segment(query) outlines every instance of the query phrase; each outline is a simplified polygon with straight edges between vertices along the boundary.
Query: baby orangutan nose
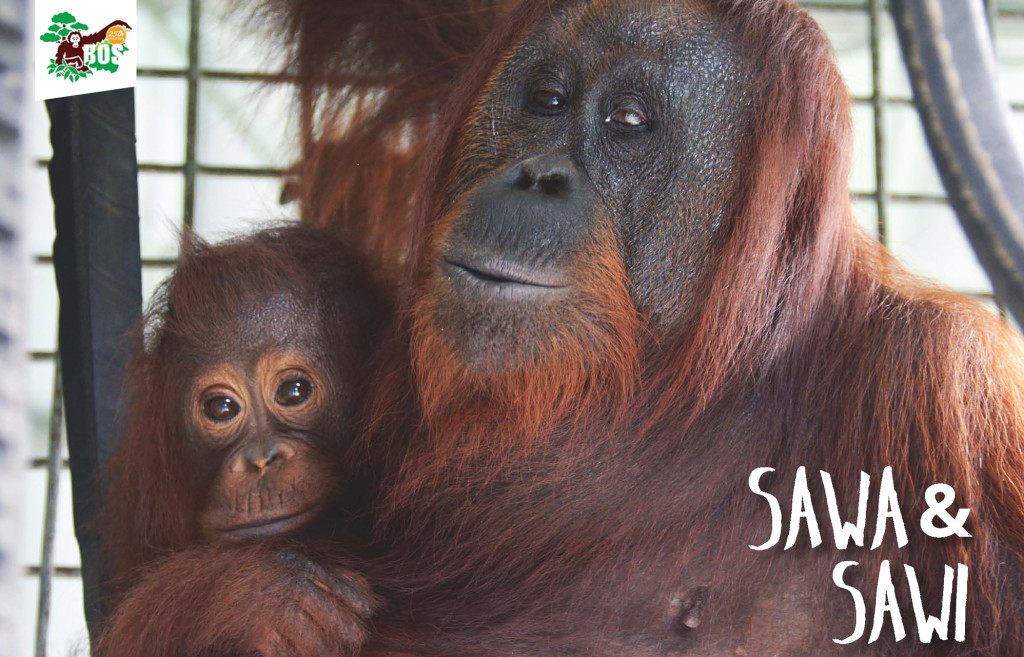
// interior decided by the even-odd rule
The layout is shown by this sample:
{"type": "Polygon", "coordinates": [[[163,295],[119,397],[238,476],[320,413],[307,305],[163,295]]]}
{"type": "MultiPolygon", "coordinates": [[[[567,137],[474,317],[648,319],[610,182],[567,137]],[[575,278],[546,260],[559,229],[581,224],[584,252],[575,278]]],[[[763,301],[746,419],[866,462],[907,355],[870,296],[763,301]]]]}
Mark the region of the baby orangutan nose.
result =
{"type": "Polygon", "coordinates": [[[302,443],[283,438],[251,440],[228,459],[227,467],[215,484],[204,519],[209,534],[216,540],[233,540],[265,537],[292,531],[311,523],[332,489],[332,478],[311,450],[302,443]]]}
{"type": "Polygon", "coordinates": [[[232,472],[262,472],[275,463],[279,468],[283,464],[279,461],[287,461],[295,456],[296,450],[287,443],[275,442],[268,447],[257,445],[249,446],[233,459],[231,467],[232,472]]]}

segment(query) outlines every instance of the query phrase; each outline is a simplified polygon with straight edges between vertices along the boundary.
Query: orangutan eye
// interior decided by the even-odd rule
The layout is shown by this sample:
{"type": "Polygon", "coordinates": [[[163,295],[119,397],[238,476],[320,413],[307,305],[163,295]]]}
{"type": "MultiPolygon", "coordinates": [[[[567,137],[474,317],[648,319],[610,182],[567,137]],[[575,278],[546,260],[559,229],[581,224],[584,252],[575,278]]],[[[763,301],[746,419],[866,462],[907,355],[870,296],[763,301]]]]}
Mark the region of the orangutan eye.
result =
{"type": "Polygon", "coordinates": [[[225,422],[229,421],[237,416],[241,410],[239,404],[231,398],[226,396],[217,396],[206,399],[203,404],[203,413],[209,419],[215,422],[225,422]]]}
{"type": "Polygon", "coordinates": [[[284,382],[277,388],[274,399],[276,403],[282,406],[296,406],[302,404],[308,400],[311,395],[313,388],[312,382],[304,378],[293,378],[284,382]]]}
{"type": "Polygon", "coordinates": [[[614,124],[620,127],[629,128],[640,128],[647,125],[647,117],[639,110],[628,108],[621,108],[615,110],[604,119],[605,124],[614,124]]]}
{"type": "Polygon", "coordinates": [[[563,111],[566,105],[566,99],[564,93],[553,89],[545,88],[532,92],[531,101],[533,107],[538,113],[545,114],[557,114],[563,111]]]}

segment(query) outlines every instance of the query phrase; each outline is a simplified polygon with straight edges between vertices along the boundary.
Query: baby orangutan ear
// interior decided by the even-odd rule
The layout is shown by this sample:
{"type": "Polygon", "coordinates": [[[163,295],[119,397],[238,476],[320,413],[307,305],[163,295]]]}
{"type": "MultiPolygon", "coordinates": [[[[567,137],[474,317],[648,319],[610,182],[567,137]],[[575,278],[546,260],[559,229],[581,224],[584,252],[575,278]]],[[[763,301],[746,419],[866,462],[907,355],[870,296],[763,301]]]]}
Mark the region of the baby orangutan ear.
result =
{"type": "Polygon", "coordinates": [[[698,587],[688,592],[678,592],[671,598],[667,615],[669,628],[671,632],[684,636],[700,626],[708,597],[708,587],[698,587]]]}

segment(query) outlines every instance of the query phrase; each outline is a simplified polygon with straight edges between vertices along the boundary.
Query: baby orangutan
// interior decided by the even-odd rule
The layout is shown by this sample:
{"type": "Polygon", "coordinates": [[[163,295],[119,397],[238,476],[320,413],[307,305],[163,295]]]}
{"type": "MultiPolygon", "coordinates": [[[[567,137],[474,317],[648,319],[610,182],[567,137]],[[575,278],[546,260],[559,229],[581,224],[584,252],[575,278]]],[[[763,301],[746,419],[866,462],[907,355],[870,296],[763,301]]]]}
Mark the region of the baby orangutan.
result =
{"type": "Polygon", "coordinates": [[[356,258],[330,236],[309,227],[292,226],[267,230],[212,246],[187,236],[177,268],[158,293],[145,322],[143,343],[129,370],[124,439],[109,470],[104,536],[107,562],[119,593],[133,585],[139,566],[187,547],[267,538],[309,527],[325,507],[332,507],[327,520],[336,528],[348,497],[359,492],[359,474],[346,454],[353,441],[355,405],[368,373],[370,356],[388,312],[380,294],[356,258]]]}

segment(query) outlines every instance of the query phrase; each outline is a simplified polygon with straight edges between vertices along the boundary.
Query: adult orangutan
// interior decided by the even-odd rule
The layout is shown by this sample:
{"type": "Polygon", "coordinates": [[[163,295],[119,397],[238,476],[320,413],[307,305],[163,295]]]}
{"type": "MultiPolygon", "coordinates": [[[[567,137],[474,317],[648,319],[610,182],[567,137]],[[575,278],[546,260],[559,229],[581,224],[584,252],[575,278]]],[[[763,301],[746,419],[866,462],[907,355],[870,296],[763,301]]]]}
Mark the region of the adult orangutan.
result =
{"type": "MultiPolygon", "coordinates": [[[[408,298],[369,412],[368,448],[379,454],[374,546],[360,572],[385,599],[369,645],[338,644],[336,654],[543,655],[1020,655],[1024,650],[1021,559],[1024,554],[1024,361],[1019,340],[1004,323],[968,301],[909,276],[852,218],[847,183],[851,145],[850,104],[826,37],[804,12],[787,0],[583,1],[526,0],[508,15],[455,86],[420,189],[408,298]],[[818,470],[830,473],[840,518],[855,518],[861,470],[878,482],[890,467],[892,494],[872,493],[871,508],[882,498],[880,545],[837,550],[797,531],[791,549],[750,550],[774,532],[767,507],[747,484],[755,468],[775,468],[758,487],[783,499],[802,484],[801,465],[814,474],[794,513],[829,518],[818,470]],[[944,566],[967,566],[966,628],[925,642],[912,618],[913,585],[896,584],[893,597],[873,595],[877,573],[913,566],[923,608],[936,615],[943,599],[944,566]],[[952,485],[956,507],[971,508],[964,537],[933,538],[919,529],[930,485],[952,485]],[[840,644],[860,624],[849,591],[833,584],[832,568],[840,561],[859,561],[841,580],[867,593],[870,620],[881,612],[880,635],[840,644]],[[893,627],[900,608],[907,614],[906,639],[893,627]],[[902,517],[910,542],[896,541],[902,517]]],[[[216,642],[192,641],[175,653],[165,639],[187,630],[172,615],[156,626],[137,627],[123,655],[216,654],[216,642]]],[[[263,598],[254,584],[247,604],[221,610],[216,623],[261,613],[263,598]]],[[[345,616],[346,602],[309,619],[311,634],[345,616]]],[[[288,655],[323,654],[322,646],[296,641],[288,655]]]]}
{"type": "MultiPolygon", "coordinates": [[[[388,311],[385,299],[357,258],[321,230],[296,226],[265,230],[212,246],[186,235],[178,267],[159,292],[144,323],[145,336],[127,376],[130,400],[125,416],[126,434],[110,469],[104,533],[109,570],[128,609],[139,596],[131,593],[144,565],[170,553],[203,544],[217,545],[265,540],[302,530],[305,536],[317,536],[316,516],[327,513],[332,530],[341,527],[339,516],[365,486],[344,455],[354,442],[354,409],[366,383],[371,355],[388,311]]],[[[360,578],[324,569],[316,577],[371,607],[373,601],[360,578]]],[[[276,560],[279,568],[295,572],[286,555],[276,560]]],[[[221,559],[233,551],[217,547],[206,552],[221,559]]],[[[242,552],[265,548],[249,545],[242,552]]]]}

